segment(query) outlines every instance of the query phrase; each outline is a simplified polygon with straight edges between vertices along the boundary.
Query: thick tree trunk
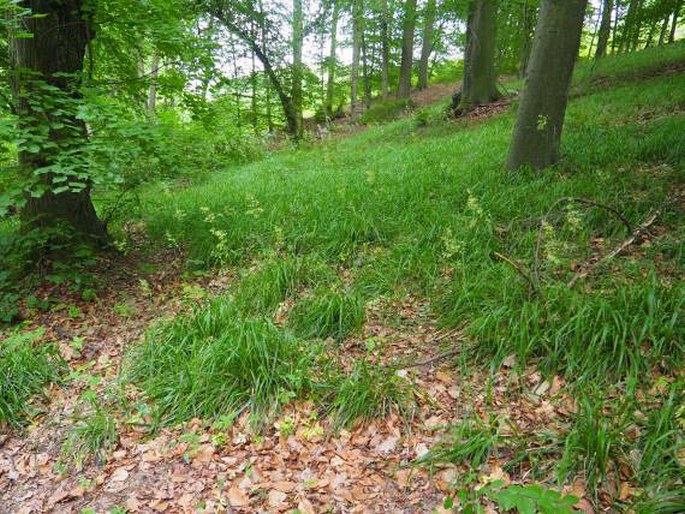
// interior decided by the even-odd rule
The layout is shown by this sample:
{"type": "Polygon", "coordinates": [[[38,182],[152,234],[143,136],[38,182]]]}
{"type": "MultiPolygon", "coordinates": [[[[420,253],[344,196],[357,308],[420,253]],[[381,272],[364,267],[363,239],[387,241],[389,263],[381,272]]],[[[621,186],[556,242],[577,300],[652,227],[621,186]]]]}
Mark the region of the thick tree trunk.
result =
{"type": "Polygon", "coordinates": [[[294,127],[292,131],[293,136],[298,140],[302,137],[303,133],[303,29],[303,9],[302,0],[293,0],[293,26],[292,45],[293,57],[291,97],[292,101],[292,107],[294,111],[294,127]]]}
{"type": "Polygon", "coordinates": [[[595,55],[596,60],[605,56],[607,52],[609,37],[611,29],[611,17],[613,9],[613,0],[604,0],[603,5],[601,22],[599,30],[597,47],[595,55]]]}
{"type": "Polygon", "coordinates": [[[382,3],[381,8],[381,88],[381,95],[384,100],[388,98],[389,94],[389,69],[390,53],[389,30],[389,17],[388,0],[381,0],[382,3]]]}
{"type": "Polygon", "coordinates": [[[398,98],[406,98],[410,97],[413,62],[414,35],[415,33],[417,0],[406,0],[403,24],[403,32],[401,62],[398,91],[398,98]]]}
{"type": "MultiPolygon", "coordinates": [[[[92,36],[91,29],[85,17],[82,0],[51,1],[47,0],[21,1],[22,6],[30,9],[36,16],[24,18],[23,24],[32,37],[10,38],[10,60],[12,68],[12,84],[14,108],[20,119],[19,123],[28,128],[35,126],[35,119],[41,119],[43,114],[35,111],[34,102],[46,94],[44,90],[34,96],[30,93],[43,82],[60,89],[63,94],[79,95],[70,82],[76,80],[83,69],[85,50],[92,36]]],[[[39,180],[48,191],[37,198],[27,195],[25,205],[21,211],[21,217],[26,229],[49,226],[64,223],[86,238],[104,244],[107,240],[106,226],[98,218],[90,196],[90,183],[79,192],[68,191],[55,194],[52,190],[52,174],[42,174],[39,180]]],[[[60,113],[52,112],[47,115],[52,126],[49,132],[49,142],[59,144],[67,138],[82,137],[84,141],[87,137],[86,125],[72,113],[60,113]],[[77,128],[57,129],[59,125],[77,128]]],[[[32,177],[35,170],[50,165],[55,157],[49,150],[42,149],[36,153],[19,152],[19,165],[28,176],[32,177]]]]}
{"type": "Polygon", "coordinates": [[[467,41],[464,66],[464,75],[461,93],[460,111],[466,111],[476,106],[488,103],[500,97],[496,84],[497,78],[495,68],[496,26],[497,8],[494,0],[475,0],[472,4],[467,26],[467,41]]]}
{"type": "Polygon", "coordinates": [[[587,0],[544,0],[541,9],[532,52],[507,163],[507,170],[516,170],[523,166],[529,166],[537,170],[553,165],[559,160],[561,135],[573,70],[579,48],[584,16],[587,0]]]}
{"type": "Polygon", "coordinates": [[[326,90],[325,113],[326,118],[329,119],[333,117],[333,101],[335,81],[335,75],[337,63],[337,31],[340,7],[340,0],[333,0],[333,8],[331,22],[331,35],[326,90]]]}
{"type": "Polygon", "coordinates": [[[353,35],[353,48],[351,70],[351,75],[350,106],[352,119],[356,120],[359,115],[359,75],[362,35],[363,11],[362,0],[353,0],[352,13],[353,35]]]}
{"type": "Polygon", "coordinates": [[[419,89],[422,90],[427,88],[428,84],[428,75],[429,61],[433,48],[433,36],[436,12],[436,0],[428,0],[426,5],[425,12],[424,26],[421,53],[419,65],[419,89]]]}

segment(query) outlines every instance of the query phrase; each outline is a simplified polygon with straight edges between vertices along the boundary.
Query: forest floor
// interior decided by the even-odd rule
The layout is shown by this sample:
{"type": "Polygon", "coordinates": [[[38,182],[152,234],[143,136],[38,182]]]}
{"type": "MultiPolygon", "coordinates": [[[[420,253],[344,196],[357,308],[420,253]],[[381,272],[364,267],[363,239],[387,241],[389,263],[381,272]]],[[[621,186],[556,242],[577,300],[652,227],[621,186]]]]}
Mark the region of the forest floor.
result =
{"type": "MultiPolygon", "coordinates": [[[[292,512],[382,513],[505,512],[682,512],[685,459],[685,384],[682,341],[683,277],[682,247],[685,79],[685,45],[660,55],[653,52],[606,61],[605,75],[588,84],[581,67],[567,121],[564,165],[544,174],[503,178],[501,166],[514,120],[506,100],[461,120],[445,120],[443,103],[453,88],[439,85],[425,93],[423,113],[316,147],[283,153],[189,187],[160,185],[145,193],[142,210],[128,213],[116,229],[123,255],[97,258],[91,296],[65,285],[44,285],[22,302],[23,326],[0,333],[9,339],[20,331],[56,345],[67,366],[64,378],[31,403],[25,428],[0,431],[0,513],[292,512]],[[173,320],[203,320],[212,325],[212,302],[241,305],[246,317],[241,326],[254,330],[257,317],[285,337],[311,322],[353,326],[340,338],[322,336],[326,358],[345,371],[326,394],[287,389],[288,400],[256,429],[249,411],[165,423],[154,406],[165,399],[143,383],[128,381],[134,350],[144,344],[188,345],[187,333],[174,340],[173,320]],[[353,384],[366,419],[339,425],[330,406],[330,391],[353,384]],[[368,367],[372,383],[348,382],[361,362],[368,367]],[[377,412],[368,412],[376,386],[381,389],[377,412]],[[553,209],[567,198],[579,199],[577,208],[553,209]]],[[[190,395],[221,389],[222,371],[207,364],[202,345],[163,386],[193,412],[190,395]],[[182,390],[186,375],[195,382],[182,390]]],[[[168,364],[150,357],[149,368],[168,364]]],[[[210,351],[221,333],[206,339],[210,351]]]]}

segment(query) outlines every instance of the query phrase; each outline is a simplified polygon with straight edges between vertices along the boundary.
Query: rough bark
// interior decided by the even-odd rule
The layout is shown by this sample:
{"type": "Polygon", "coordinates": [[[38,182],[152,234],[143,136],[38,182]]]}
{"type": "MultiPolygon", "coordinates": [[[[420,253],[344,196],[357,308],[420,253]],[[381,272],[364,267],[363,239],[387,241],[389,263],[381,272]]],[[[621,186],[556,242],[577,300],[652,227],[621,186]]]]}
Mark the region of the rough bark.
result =
{"type": "Polygon", "coordinates": [[[430,56],[433,50],[433,37],[436,12],[436,0],[428,0],[426,4],[421,53],[419,64],[419,89],[422,90],[428,86],[428,73],[430,56]]]}
{"type": "Polygon", "coordinates": [[[669,36],[669,43],[675,43],[675,37],[679,16],[683,6],[683,1],[678,2],[673,12],[672,24],[669,36]]]}
{"type": "Polygon", "coordinates": [[[331,34],[329,55],[327,75],[325,110],[325,115],[328,120],[333,117],[333,101],[335,81],[335,75],[337,63],[337,31],[340,6],[340,0],[333,0],[333,6],[331,22],[331,34]]]}
{"type": "MultiPolygon", "coordinates": [[[[83,0],[52,1],[48,0],[32,0],[19,3],[37,15],[23,19],[24,28],[34,36],[27,38],[10,37],[10,61],[12,69],[11,80],[15,112],[20,117],[20,124],[28,128],[34,126],[41,116],[27,99],[40,80],[77,98],[78,93],[73,82],[83,69],[86,48],[93,35],[91,27],[85,17],[83,0]]],[[[56,194],[51,191],[53,176],[49,174],[42,174],[39,181],[49,189],[37,199],[27,194],[25,206],[21,210],[21,218],[26,229],[52,226],[62,222],[85,238],[101,244],[107,241],[106,225],[98,218],[91,199],[89,183],[81,192],[68,191],[56,194]]],[[[74,133],[54,128],[57,123],[76,127],[76,134],[85,140],[87,136],[86,125],[72,113],[48,113],[48,118],[52,126],[48,137],[51,142],[58,143],[68,137],[74,137],[74,133]]],[[[50,165],[53,158],[45,149],[37,153],[19,152],[19,164],[29,178],[35,170],[50,165]]]]}
{"type": "Polygon", "coordinates": [[[496,23],[497,8],[494,0],[475,0],[472,4],[467,25],[467,41],[464,65],[464,74],[460,108],[462,112],[471,109],[476,106],[489,103],[500,96],[496,85],[497,77],[495,69],[496,23]]]}
{"type": "Polygon", "coordinates": [[[390,53],[389,30],[389,17],[388,0],[381,0],[381,53],[381,95],[384,100],[388,98],[389,94],[389,69],[390,53]]]}
{"type": "Polygon", "coordinates": [[[666,38],[668,31],[669,24],[671,16],[671,13],[668,13],[664,18],[662,22],[659,39],[658,42],[658,46],[662,46],[666,41],[666,38]]]}
{"type": "Polygon", "coordinates": [[[534,27],[536,12],[536,8],[525,3],[523,6],[522,40],[521,49],[521,54],[519,62],[518,76],[524,78],[530,56],[532,44],[532,32],[534,31],[534,27]]]}
{"type": "Polygon", "coordinates": [[[362,33],[362,19],[363,11],[362,0],[353,0],[352,13],[353,35],[353,48],[351,70],[351,77],[350,104],[352,118],[356,120],[359,114],[359,75],[362,33]]]}
{"type": "Polygon", "coordinates": [[[538,170],[554,164],[560,159],[560,142],[573,69],[579,49],[584,16],[587,0],[543,0],[530,61],[507,162],[507,169],[512,171],[526,165],[538,170]]]}
{"type": "Polygon", "coordinates": [[[595,55],[596,60],[605,56],[607,52],[609,37],[611,29],[611,17],[613,9],[613,0],[604,0],[602,10],[602,16],[599,30],[597,47],[595,55]]]}
{"type": "Polygon", "coordinates": [[[406,98],[410,97],[413,62],[414,39],[416,20],[416,12],[417,0],[406,0],[403,24],[403,32],[401,61],[398,92],[398,98],[406,98]]]}
{"type": "Polygon", "coordinates": [[[303,33],[303,7],[302,0],[293,0],[292,50],[293,54],[292,79],[291,90],[292,108],[294,111],[294,127],[292,131],[294,138],[299,140],[303,134],[303,33]]]}

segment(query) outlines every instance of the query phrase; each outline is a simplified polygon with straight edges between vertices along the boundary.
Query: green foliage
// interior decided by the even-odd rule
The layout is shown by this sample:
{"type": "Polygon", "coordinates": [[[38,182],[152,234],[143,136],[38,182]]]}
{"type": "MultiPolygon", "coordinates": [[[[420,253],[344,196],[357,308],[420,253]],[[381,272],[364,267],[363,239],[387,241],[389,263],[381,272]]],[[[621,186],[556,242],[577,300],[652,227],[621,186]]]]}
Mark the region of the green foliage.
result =
{"type": "Polygon", "coordinates": [[[225,299],[219,298],[185,316],[159,326],[148,333],[145,342],[134,350],[128,369],[129,378],[139,384],[156,406],[156,417],[165,422],[178,422],[195,417],[211,418],[223,414],[250,409],[254,418],[263,421],[294,395],[302,394],[307,388],[311,374],[314,348],[302,347],[299,342],[264,319],[245,319],[233,303],[225,299]]]}
{"type": "Polygon", "coordinates": [[[395,370],[370,361],[366,359],[356,361],[351,372],[342,376],[329,378],[330,385],[333,398],[325,407],[332,416],[336,427],[348,427],[359,420],[366,421],[378,418],[384,418],[392,413],[396,413],[406,420],[413,418],[416,408],[413,388],[410,382],[405,378],[396,374],[395,370]]]}
{"type": "Polygon", "coordinates": [[[327,289],[315,290],[312,297],[306,297],[298,301],[290,314],[287,325],[300,337],[307,339],[317,338],[324,339],[331,337],[337,341],[341,341],[351,334],[358,333],[361,329],[365,320],[364,301],[356,294],[345,290],[341,291],[327,289]]]}
{"type": "Polygon", "coordinates": [[[451,432],[435,445],[426,456],[420,459],[419,463],[431,466],[441,463],[448,462],[458,464],[465,464],[475,470],[487,462],[489,458],[497,448],[498,438],[496,427],[483,421],[477,414],[471,413],[453,428],[451,432]]]}
{"type": "Polygon", "coordinates": [[[19,428],[32,413],[31,400],[42,393],[45,386],[59,381],[64,365],[54,345],[40,342],[44,332],[40,329],[28,332],[16,331],[0,342],[0,426],[8,426],[12,428],[19,428]]]}
{"type": "Polygon", "coordinates": [[[86,404],[85,412],[80,412],[74,416],[74,423],[71,428],[71,432],[62,447],[62,455],[80,469],[85,462],[92,458],[99,464],[104,464],[108,452],[115,448],[118,441],[116,418],[104,407],[94,391],[88,390],[80,397],[86,404]]]}
{"type": "Polygon", "coordinates": [[[383,123],[395,120],[414,109],[414,103],[409,99],[393,99],[391,100],[378,101],[372,104],[370,108],[366,110],[360,118],[360,122],[366,124],[379,123],[383,123]]]}
{"type": "Polygon", "coordinates": [[[300,257],[296,256],[277,256],[267,260],[256,270],[249,270],[239,287],[236,297],[236,304],[245,312],[256,314],[267,315],[272,313],[282,301],[297,294],[299,288],[315,286],[322,282],[328,282],[334,278],[333,272],[319,261],[315,256],[300,257]]]}

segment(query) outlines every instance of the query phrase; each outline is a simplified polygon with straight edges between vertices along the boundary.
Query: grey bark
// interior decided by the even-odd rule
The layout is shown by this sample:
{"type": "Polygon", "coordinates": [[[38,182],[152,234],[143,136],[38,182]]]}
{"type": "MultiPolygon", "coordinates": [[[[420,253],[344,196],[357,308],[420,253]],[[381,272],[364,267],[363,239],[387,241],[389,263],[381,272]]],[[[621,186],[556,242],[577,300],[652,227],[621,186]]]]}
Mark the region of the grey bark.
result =
{"type": "Polygon", "coordinates": [[[303,36],[303,7],[302,0],[293,0],[293,21],[292,48],[293,56],[292,79],[291,96],[295,119],[294,120],[295,127],[292,132],[295,139],[299,140],[303,134],[303,36]]]}
{"type": "Polygon", "coordinates": [[[496,29],[497,6],[494,0],[473,0],[467,26],[467,41],[464,65],[464,76],[462,85],[460,111],[466,111],[476,106],[488,103],[500,97],[497,87],[497,77],[495,67],[496,29]]]}
{"type": "Polygon", "coordinates": [[[381,0],[382,3],[381,8],[381,95],[384,100],[388,98],[389,94],[389,69],[390,53],[389,30],[389,17],[388,0],[381,0]]]}
{"type": "Polygon", "coordinates": [[[414,39],[416,20],[416,12],[417,0],[406,0],[403,24],[403,32],[401,61],[398,92],[398,98],[406,98],[410,97],[413,62],[414,39]]]}
{"type": "Polygon", "coordinates": [[[333,116],[333,101],[335,81],[335,75],[337,63],[337,31],[340,7],[340,0],[333,0],[333,8],[331,22],[331,35],[328,66],[326,92],[326,98],[324,110],[326,118],[329,119],[333,116]]]}
{"type": "Polygon", "coordinates": [[[359,114],[359,75],[362,33],[362,19],[363,11],[362,0],[353,0],[352,13],[353,35],[353,51],[351,69],[351,75],[350,106],[352,119],[356,120],[359,114]]]}
{"type": "Polygon", "coordinates": [[[428,77],[429,61],[433,48],[433,38],[436,10],[436,0],[428,0],[426,4],[421,53],[419,64],[419,82],[418,86],[421,91],[428,86],[428,77]]]}
{"type": "Polygon", "coordinates": [[[523,166],[529,166],[537,170],[545,168],[558,162],[560,155],[560,142],[573,69],[578,53],[587,0],[543,0],[531,56],[506,167],[511,171],[516,170],[523,166]]]}
{"type": "Polygon", "coordinates": [[[675,43],[675,36],[677,28],[678,20],[683,5],[683,1],[681,0],[676,6],[673,12],[673,15],[671,29],[669,36],[669,43],[675,43]]]}
{"type": "Polygon", "coordinates": [[[596,60],[605,56],[607,52],[609,37],[611,29],[611,17],[613,9],[613,0],[604,0],[602,10],[602,14],[598,37],[597,47],[595,55],[596,60]]]}

